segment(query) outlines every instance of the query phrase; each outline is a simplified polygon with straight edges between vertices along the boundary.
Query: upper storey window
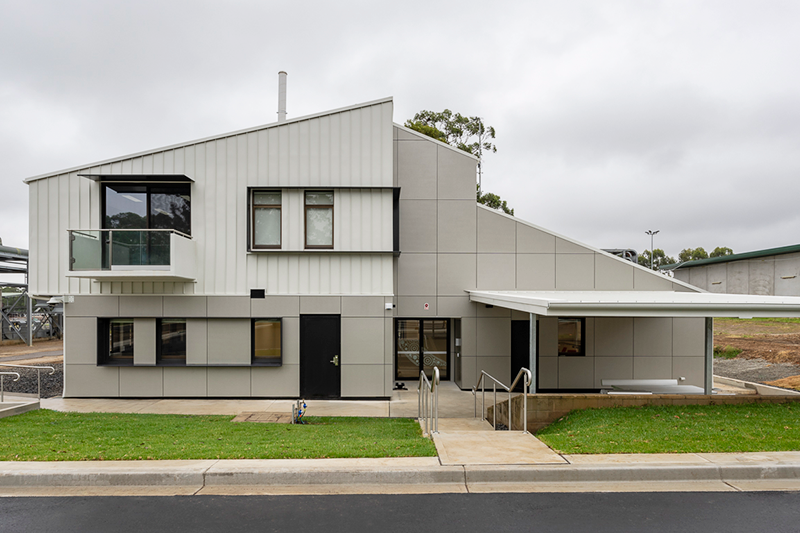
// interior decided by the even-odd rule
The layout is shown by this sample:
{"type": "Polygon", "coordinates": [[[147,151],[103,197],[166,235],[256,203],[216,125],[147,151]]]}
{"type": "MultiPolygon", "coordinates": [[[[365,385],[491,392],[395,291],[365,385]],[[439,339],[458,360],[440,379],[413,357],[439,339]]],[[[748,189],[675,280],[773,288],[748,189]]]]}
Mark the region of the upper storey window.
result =
{"type": "Polygon", "coordinates": [[[282,200],[280,191],[253,191],[252,195],[252,215],[253,241],[252,245],[254,249],[277,249],[281,248],[281,206],[282,200]]]}
{"type": "Polygon", "coordinates": [[[102,220],[103,229],[172,229],[191,236],[190,184],[161,184],[157,185],[135,184],[105,184],[103,193],[104,197],[102,220]]]}
{"type": "Polygon", "coordinates": [[[333,191],[305,191],[305,248],[333,248],[333,227],[334,195],[333,191]]]}

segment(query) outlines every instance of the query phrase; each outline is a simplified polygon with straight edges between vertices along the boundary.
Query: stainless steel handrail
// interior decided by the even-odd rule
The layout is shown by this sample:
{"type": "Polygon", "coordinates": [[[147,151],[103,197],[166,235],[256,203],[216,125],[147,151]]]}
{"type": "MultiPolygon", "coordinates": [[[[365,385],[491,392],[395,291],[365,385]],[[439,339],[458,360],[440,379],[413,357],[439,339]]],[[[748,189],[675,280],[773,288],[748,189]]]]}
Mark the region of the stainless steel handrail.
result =
{"type": "Polygon", "coordinates": [[[0,367],[22,368],[37,369],[37,395],[38,399],[41,399],[41,382],[40,378],[41,374],[41,370],[50,369],[49,375],[53,375],[55,372],[55,368],[51,366],[41,366],[21,365],[17,365],[0,363],[0,367]]]}
{"type": "Polygon", "coordinates": [[[0,372],[0,403],[4,402],[4,377],[7,375],[14,375],[17,377],[13,381],[17,382],[20,378],[20,374],[16,372],[0,372]]]}
{"type": "Polygon", "coordinates": [[[424,435],[429,436],[433,433],[438,433],[438,387],[440,380],[440,373],[438,367],[433,368],[432,380],[429,381],[423,370],[420,373],[420,378],[418,388],[418,418],[424,425],[424,435]],[[429,432],[429,417],[431,420],[429,432]]]}
{"type": "Polygon", "coordinates": [[[497,398],[497,385],[500,385],[508,394],[508,427],[511,431],[512,423],[512,404],[511,402],[513,391],[521,377],[524,376],[523,385],[523,394],[525,398],[523,402],[523,431],[527,433],[527,397],[530,386],[532,382],[532,374],[530,370],[526,368],[521,368],[511,385],[507,386],[486,372],[482,370],[481,375],[476,385],[472,390],[475,406],[475,418],[477,418],[477,390],[480,386],[482,394],[482,406],[481,411],[482,419],[485,419],[485,388],[483,385],[486,377],[492,380],[494,400],[493,418],[492,425],[496,430],[497,398]]]}

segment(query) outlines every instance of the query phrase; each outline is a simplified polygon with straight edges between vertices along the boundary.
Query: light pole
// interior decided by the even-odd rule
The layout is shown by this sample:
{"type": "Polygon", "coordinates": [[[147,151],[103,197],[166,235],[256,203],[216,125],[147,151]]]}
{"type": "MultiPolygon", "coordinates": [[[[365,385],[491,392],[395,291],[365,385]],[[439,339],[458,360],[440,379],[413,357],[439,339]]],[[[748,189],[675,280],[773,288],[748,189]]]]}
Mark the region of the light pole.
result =
{"type": "Polygon", "coordinates": [[[651,236],[651,256],[650,261],[651,265],[651,269],[655,270],[654,252],[653,239],[655,234],[659,233],[660,230],[647,230],[645,233],[651,236]]]}

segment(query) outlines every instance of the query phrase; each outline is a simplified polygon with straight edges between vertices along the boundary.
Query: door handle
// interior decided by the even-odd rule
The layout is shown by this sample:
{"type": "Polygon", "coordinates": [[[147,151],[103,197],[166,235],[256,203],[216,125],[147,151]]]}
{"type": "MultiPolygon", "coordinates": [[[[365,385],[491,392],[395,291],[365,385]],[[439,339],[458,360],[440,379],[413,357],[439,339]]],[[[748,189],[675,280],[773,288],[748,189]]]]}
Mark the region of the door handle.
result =
{"type": "Polygon", "coordinates": [[[335,366],[339,366],[339,355],[334,355],[332,360],[329,362],[331,363],[335,366]]]}

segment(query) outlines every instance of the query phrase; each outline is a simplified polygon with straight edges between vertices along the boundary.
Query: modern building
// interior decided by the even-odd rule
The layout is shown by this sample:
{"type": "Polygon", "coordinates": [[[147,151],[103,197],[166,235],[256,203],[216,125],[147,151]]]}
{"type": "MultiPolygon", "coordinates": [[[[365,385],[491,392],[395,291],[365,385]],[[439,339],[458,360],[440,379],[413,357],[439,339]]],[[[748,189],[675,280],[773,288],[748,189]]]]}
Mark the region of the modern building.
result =
{"type": "Polygon", "coordinates": [[[594,391],[603,379],[678,378],[711,391],[711,316],[798,315],[798,300],[712,295],[621,258],[475,203],[476,158],[392,122],[393,100],[389,98],[109,160],[26,179],[30,192],[30,290],[34,295],[62,298],[65,303],[65,397],[254,397],[381,398],[390,396],[396,381],[414,380],[437,365],[442,377],[470,389],[483,369],[507,384],[522,366],[533,369],[536,391],[594,391]]]}
{"type": "Polygon", "coordinates": [[[675,278],[712,293],[744,294],[786,296],[800,296],[800,245],[793,245],[686,262],[668,266],[664,270],[672,270],[675,278]]]}

